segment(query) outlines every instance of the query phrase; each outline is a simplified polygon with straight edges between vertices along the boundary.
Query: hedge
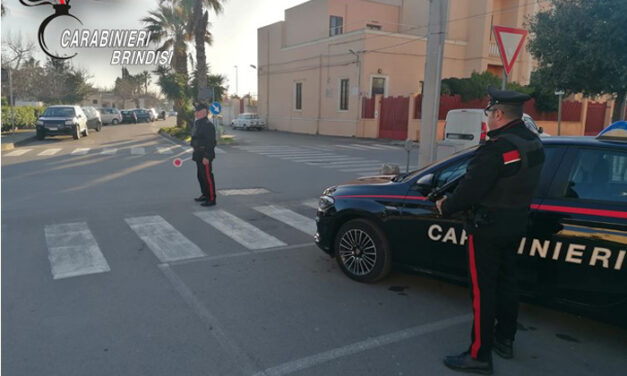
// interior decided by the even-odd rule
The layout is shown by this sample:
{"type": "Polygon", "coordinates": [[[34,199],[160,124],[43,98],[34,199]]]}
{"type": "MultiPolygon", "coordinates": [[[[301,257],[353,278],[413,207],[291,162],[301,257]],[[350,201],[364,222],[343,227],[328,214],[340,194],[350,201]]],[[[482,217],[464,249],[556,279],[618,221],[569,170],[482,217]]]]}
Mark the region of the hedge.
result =
{"type": "MultiPolygon", "coordinates": [[[[13,107],[13,113],[15,125],[18,129],[27,128],[34,128],[37,119],[44,111],[46,107],[26,106],[20,106],[18,107],[13,107]]],[[[1,122],[3,130],[11,128],[11,116],[10,107],[7,105],[3,105],[1,110],[2,116],[1,122]]]]}

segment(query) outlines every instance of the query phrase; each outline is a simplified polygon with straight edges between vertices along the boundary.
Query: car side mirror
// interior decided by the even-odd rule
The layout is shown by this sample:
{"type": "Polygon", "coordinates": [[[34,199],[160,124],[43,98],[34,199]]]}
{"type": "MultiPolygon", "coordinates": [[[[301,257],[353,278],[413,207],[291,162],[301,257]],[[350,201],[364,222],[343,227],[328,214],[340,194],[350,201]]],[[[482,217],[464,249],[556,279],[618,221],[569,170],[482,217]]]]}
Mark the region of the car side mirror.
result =
{"type": "Polygon", "coordinates": [[[433,184],[434,174],[428,174],[419,178],[416,182],[412,187],[412,189],[416,190],[425,195],[429,193],[433,188],[433,184]]]}
{"type": "Polygon", "coordinates": [[[538,127],[538,133],[540,134],[544,133],[544,131],[543,127],[538,127]]]}

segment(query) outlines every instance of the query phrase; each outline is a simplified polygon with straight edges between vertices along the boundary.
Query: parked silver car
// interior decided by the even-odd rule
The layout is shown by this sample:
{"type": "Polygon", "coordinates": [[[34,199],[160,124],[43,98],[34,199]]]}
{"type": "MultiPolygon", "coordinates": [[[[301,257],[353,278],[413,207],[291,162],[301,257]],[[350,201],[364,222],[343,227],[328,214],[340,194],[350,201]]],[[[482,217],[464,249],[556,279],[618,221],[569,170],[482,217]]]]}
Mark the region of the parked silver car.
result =
{"type": "Polygon", "coordinates": [[[111,124],[115,125],[121,123],[122,121],[122,115],[119,109],[115,108],[100,108],[99,110],[101,118],[103,124],[111,124]]]}
{"type": "Polygon", "coordinates": [[[234,130],[240,128],[246,130],[254,129],[259,130],[263,130],[266,126],[265,121],[261,118],[255,113],[243,113],[238,115],[238,117],[232,121],[232,126],[234,130]]]}

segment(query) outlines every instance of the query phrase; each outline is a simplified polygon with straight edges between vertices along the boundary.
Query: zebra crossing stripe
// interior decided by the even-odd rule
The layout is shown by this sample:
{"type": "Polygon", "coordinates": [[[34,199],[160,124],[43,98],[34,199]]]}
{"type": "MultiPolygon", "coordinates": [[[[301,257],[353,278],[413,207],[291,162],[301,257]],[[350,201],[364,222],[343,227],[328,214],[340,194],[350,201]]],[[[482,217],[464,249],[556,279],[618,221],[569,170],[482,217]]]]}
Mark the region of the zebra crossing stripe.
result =
{"type": "Polygon", "coordinates": [[[157,150],[159,154],[171,154],[174,152],[171,150],[177,146],[169,146],[167,147],[157,147],[157,150]]]}
{"type": "Polygon", "coordinates": [[[10,157],[17,156],[21,156],[33,150],[31,149],[18,149],[7,154],[4,156],[12,156],[10,157]]]}
{"type": "Polygon", "coordinates": [[[351,144],[351,146],[355,146],[363,149],[378,150],[383,150],[379,147],[371,146],[370,145],[356,144],[351,144]]]}
{"type": "Polygon", "coordinates": [[[209,210],[211,211],[196,212],[194,215],[224,234],[245,247],[250,250],[256,250],[284,246],[287,244],[278,239],[262,231],[254,226],[235,216],[223,210],[209,210]]]}
{"type": "Polygon", "coordinates": [[[280,206],[269,205],[267,206],[260,206],[254,207],[255,210],[305,233],[312,236],[316,233],[316,225],[314,220],[280,206]]]}
{"type": "Polygon", "coordinates": [[[319,200],[317,199],[311,199],[309,200],[303,201],[302,204],[306,206],[314,209],[318,209],[319,205],[319,200]]]}
{"type": "Polygon", "coordinates": [[[396,150],[400,149],[400,146],[387,145],[381,144],[373,144],[371,145],[386,149],[392,150],[396,150]]]}
{"type": "Polygon", "coordinates": [[[51,149],[47,149],[38,154],[38,156],[49,156],[54,155],[61,151],[63,149],[57,148],[53,148],[51,149]]]}
{"type": "Polygon", "coordinates": [[[143,147],[135,147],[131,148],[131,154],[134,155],[145,155],[146,153],[145,148],[143,147]]]}
{"type": "Polygon", "coordinates": [[[90,148],[78,148],[71,152],[71,155],[86,155],[90,150],[90,148]]]}
{"type": "Polygon", "coordinates": [[[335,145],[335,147],[340,148],[348,149],[353,150],[363,150],[363,149],[358,147],[347,145],[335,145]]]}
{"type": "Polygon", "coordinates": [[[117,153],[118,149],[116,148],[106,148],[102,150],[101,155],[112,155],[117,153]]]}
{"type": "Polygon", "coordinates": [[[196,245],[189,240],[160,216],[146,216],[124,219],[131,228],[147,245],[161,262],[168,262],[196,258],[203,257],[207,255],[196,245]]]}
{"type": "Polygon", "coordinates": [[[109,265],[101,252],[97,243],[85,222],[73,223],[51,225],[46,225],[44,231],[49,253],[48,257],[50,262],[53,279],[60,279],[110,271],[109,265]]]}

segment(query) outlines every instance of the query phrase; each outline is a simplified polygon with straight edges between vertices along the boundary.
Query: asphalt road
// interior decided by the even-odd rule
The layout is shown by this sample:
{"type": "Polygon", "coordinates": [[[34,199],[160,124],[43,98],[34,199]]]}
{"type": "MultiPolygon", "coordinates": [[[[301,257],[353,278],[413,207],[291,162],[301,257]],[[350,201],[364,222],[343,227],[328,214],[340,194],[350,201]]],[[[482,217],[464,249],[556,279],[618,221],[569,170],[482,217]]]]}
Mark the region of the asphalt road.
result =
{"type": "MultiPolygon", "coordinates": [[[[334,262],[314,246],[311,231],[317,198],[324,187],[375,172],[384,161],[405,165],[406,155],[402,147],[379,141],[266,132],[229,131],[237,136],[237,145],[220,147],[214,166],[219,204],[206,210],[192,201],[198,193],[194,164],[186,160],[180,168],[173,167],[174,158],[189,159],[187,150],[156,134],[161,123],[111,126],[78,141],[65,137],[43,140],[2,154],[2,371],[4,375],[441,375],[457,374],[441,365],[443,355],[464,350],[469,341],[471,310],[468,288],[428,277],[395,272],[381,283],[366,285],[347,280],[334,262]]],[[[494,359],[497,375],[619,375],[627,370],[627,330],[534,305],[522,304],[515,360],[494,359]]]]}

